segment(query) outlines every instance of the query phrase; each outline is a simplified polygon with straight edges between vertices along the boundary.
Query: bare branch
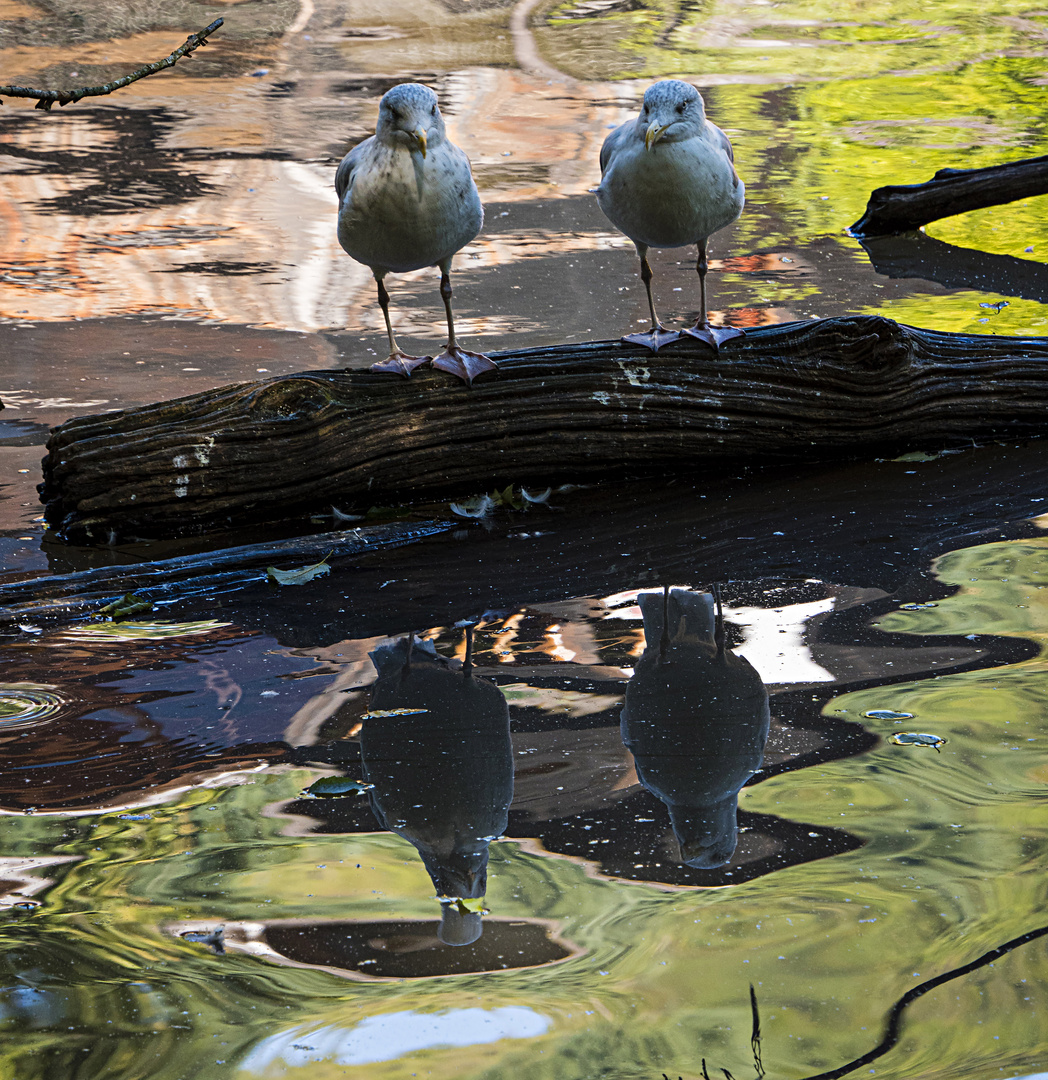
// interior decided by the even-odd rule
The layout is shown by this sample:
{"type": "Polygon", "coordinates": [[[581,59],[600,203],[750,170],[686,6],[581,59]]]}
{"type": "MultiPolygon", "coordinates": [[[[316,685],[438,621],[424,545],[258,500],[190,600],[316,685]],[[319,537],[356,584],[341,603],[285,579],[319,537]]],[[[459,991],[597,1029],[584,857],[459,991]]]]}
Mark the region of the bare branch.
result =
{"type": "Polygon", "coordinates": [[[86,97],[107,95],[140,79],[171,67],[181,59],[207,43],[207,37],[223,25],[224,19],[218,18],[202,30],[188,37],[184,44],[163,59],[149,64],[112,82],[103,85],[69,90],[41,90],[10,85],[0,86],[0,99],[5,96],[38,99],[36,108],[49,111],[56,102],[61,107],[86,97]]]}
{"type": "Polygon", "coordinates": [[[995,166],[967,170],[942,168],[929,180],[920,184],[886,186],[873,190],[862,218],[850,227],[849,232],[859,238],[901,233],[915,230],[932,221],[974,210],[1036,196],[1048,194],[1048,155],[995,166]]]}

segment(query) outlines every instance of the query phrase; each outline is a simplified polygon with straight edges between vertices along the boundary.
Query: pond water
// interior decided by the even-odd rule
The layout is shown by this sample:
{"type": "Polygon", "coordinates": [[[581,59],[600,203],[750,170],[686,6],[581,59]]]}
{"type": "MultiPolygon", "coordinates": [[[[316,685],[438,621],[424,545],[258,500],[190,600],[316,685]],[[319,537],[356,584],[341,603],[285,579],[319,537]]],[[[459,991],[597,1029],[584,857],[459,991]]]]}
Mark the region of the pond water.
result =
{"type": "MultiPolygon", "coordinates": [[[[550,501],[397,550],[341,562],[309,584],[178,596],[135,619],[5,622],[0,646],[0,1076],[21,1080],[340,1076],[656,1080],[660,1077],[1042,1077],[1048,1074],[1045,856],[1048,852],[1048,461],[1035,443],[791,469],[755,469],[555,492],[550,501]]],[[[684,76],[702,89],[710,116],[730,133],[749,199],[743,217],[711,242],[713,321],[743,326],[867,312],[938,330],[1039,335],[1048,331],[1045,197],[954,218],[869,253],[846,233],[874,187],[1048,152],[1048,11],[1029,3],[876,0],[595,0],[510,4],[470,0],[224,0],[219,4],[0,0],[0,53],[6,82],[46,87],[100,83],[165,54],[220,13],[227,22],[194,58],[111,96],[44,113],[8,98],[0,116],[0,202],[5,240],[0,282],[0,582],[151,556],[151,550],[76,551],[46,537],[35,489],[48,428],[69,418],[308,368],[369,365],[385,344],[371,275],[340,252],[334,234],[333,167],[372,128],[378,97],[398,80],[421,79],[437,88],[452,137],[469,152],[486,207],[485,230],[456,261],[456,304],[464,343],[487,350],[613,336],[648,318],[634,253],[590,196],[604,133],[630,115],[653,77],[684,76]]],[[[390,278],[395,324],[407,349],[442,341],[443,312],[432,271],[390,278]]],[[[687,251],[654,253],[655,293],[666,322],[694,318],[699,300],[687,251]]]]}

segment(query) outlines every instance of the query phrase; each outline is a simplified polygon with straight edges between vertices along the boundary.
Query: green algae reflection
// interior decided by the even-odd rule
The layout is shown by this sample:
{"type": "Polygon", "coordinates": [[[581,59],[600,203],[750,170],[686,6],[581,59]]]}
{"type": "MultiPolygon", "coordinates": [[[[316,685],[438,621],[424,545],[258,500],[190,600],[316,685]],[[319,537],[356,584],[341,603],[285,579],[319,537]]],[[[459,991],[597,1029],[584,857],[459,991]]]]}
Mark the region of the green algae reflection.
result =
{"type": "MultiPolygon", "coordinates": [[[[596,81],[682,77],[702,87],[711,118],[727,130],[735,145],[737,167],[748,189],[748,208],[732,231],[730,252],[714,241],[715,257],[772,252],[819,242],[837,245],[863,269],[869,260],[844,231],[861,216],[871,191],[883,185],[920,183],[942,168],[987,166],[1048,153],[1048,116],[1043,105],[1048,66],[1043,45],[1048,18],[1042,10],[1008,0],[977,6],[944,0],[931,0],[918,11],[899,0],[860,4],[794,0],[770,4],[725,0],[693,5],[685,0],[637,0],[599,5],[564,0],[548,7],[535,35],[545,59],[577,77],[596,81]]],[[[1042,301],[997,294],[989,278],[951,293],[922,285],[870,303],[869,294],[851,310],[945,331],[1020,335],[1048,333],[1048,314],[1042,301]],[[980,302],[1008,300],[1011,306],[998,314],[979,308],[980,302]]],[[[954,246],[1042,263],[1048,248],[1046,196],[930,223],[927,234],[954,246]]],[[[759,300],[805,315],[827,314],[809,280],[769,280],[757,291],[759,300]]],[[[725,276],[739,272],[728,263],[725,276]]]]}
{"type": "MultiPolygon", "coordinates": [[[[761,999],[765,1064],[781,1075],[806,1076],[868,1051],[886,1008],[917,982],[953,968],[1037,924],[1043,912],[1044,803],[1007,754],[977,765],[994,784],[989,797],[931,777],[929,760],[948,780],[962,758],[994,750],[985,734],[953,737],[938,759],[884,750],[796,774],[783,774],[744,792],[745,807],[848,829],[867,840],[863,849],[728,889],[669,889],[602,879],[583,861],[545,855],[525,842],[493,843],[486,905],[495,919],[542,920],[578,951],[560,964],[446,977],[357,982],[317,966],[300,967],[179,937],[178,927],[432,918],[436,904],[425,871],[409,843],[385,833],[315,835],[281,809],[317,776],[299,768],[249,774],[236,787],[194,790],[144,816],[7,816],[8,853],[61,856],[73,861],[49,866],[40,907],[1,922],[2,961],[0,1076],[30,1080],[69,1075],[157,1078],[403,1076],[415,1072],[465,1080],[585,1078],[603,1074],[646,1080],[663,1072],[698,1077],[703,1056],[739,1075],[750,1060],[748,985],[754,983],[761,999]]],[[[879,1063],[892,1075],[953,1076],[1007,1068],[1015,1076],[1046,1043],[1037,1015],[1048,980],[1044,952],[1029,947],[949,989],[913,1003],[906,1038],[879,1063]],[[992,1000],[993,1025],[979,1024],[992,1000]]],[[[939,617],[950,602],[906,617],[939,617]]]]}

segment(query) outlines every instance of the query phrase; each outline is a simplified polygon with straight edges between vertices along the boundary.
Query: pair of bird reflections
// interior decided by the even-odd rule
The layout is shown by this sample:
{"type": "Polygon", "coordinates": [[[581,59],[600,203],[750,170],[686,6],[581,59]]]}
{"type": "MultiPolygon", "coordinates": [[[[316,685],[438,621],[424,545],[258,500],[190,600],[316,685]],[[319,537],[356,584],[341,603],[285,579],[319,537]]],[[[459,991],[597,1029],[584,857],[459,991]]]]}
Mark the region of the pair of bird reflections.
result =
{"type": "MultiPolygon", "coordinates": [[[[359,735],[364,784],[373,812],[382,826],[408,840],[419,852],[441,903],[440,941],[450,945],[468,945],[481,937],[490,843],[507,830],[514,775],[508,703],[496,683],[473,672],[471,627],[467,627],[467,653],[460,667],[438,654],[431,643],[409,636],[384,644],[370,654],[379,675],[359,735]]],[[[747,661],[727,650],[719,596],[669,587],[639,595],[646,645],[627,687],[621,718],[621,738],[633,757],[639,782],[666,805],[683,864],[710,870],[730,862],[737,844],[737,798],[739,790],[761,767],[770,721],[769,698],[759,675],[747,661]]]]}
{"type": "MultiPolygon", "coordinates": [[[[406,83],[395,86],[381,98],[375,134],[352,149],[338,166],[334,183],[339,201],[337,235],[343,250],[373,271],[391,353],[370,370],[409,376],[417,367],[430,366],[451,373],[470,385],[475,377],[497,369],[490,357],[460,348],[455,333],[450,276],[453,256],[478,235],[483,223],[483,209],[467,155],[448,139],[435,92],[420,83],[406,83]],[[440,290],[448,326],[448,343],[437,356],[407,354],[399,347],[393,330],[384,280],[389,273],[405,273],[433,266],[441,270],[440,290]]],[[[707,312],[708,237],[737,220],[744,206],[745,188],[736,171],[732,146],[726,134],[706,118],[703,98],[693,86],[679,80],[662,80],[647,88],[639,116],[617,127],[605,140],[600,153],[601,183],[594,191],[601,210],[636,245],[651,318],[650,330],[625,335],[622,340],[654,351],[687,335],[718,349],[722,342],[744,335],[741,329],[711,326],[707,312]],[[647,257],[649,247],[676,248],[696,244],[700,310],[694,325],[681,331],[666,328],[657,316],[652,294],[652,273],[647,257]]]]}

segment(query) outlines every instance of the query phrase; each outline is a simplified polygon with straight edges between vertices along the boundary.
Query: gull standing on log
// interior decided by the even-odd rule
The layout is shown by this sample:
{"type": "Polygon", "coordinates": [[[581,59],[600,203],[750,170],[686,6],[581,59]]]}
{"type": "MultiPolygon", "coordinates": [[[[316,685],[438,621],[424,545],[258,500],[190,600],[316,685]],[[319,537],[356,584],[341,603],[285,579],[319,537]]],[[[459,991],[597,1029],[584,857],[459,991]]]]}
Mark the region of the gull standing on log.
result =
{"type": "Polygon", "coordinates": [[[429,364],[471,383],[474,377],[497,366],[486,356],[457,347],[451,304],[450,269],[453,255],[477,236],[483,221],[483,209],[466,154],[448,139],[435,92],[419,83],[406,83],[395,86],[381,98],[375,134],[348,152],[336,171],[335,186],[339,198],[338,239],[345,252],[372,269],[390,343],[390,355],[369,370],[409,375],[415,368],[429,364]],[[389,316],[389,297],[382,281],[388,272],[402,273],[436,265],[441,269],[441,293],[448,321],[448,344],[440,356],[408,356],[397,345],[389,316]]]}
{"type": "Polygon", "coordinates": [[[651,288],[652,273],[647,258],[648,247],[672,248],[698,244],[697,268],[700,284],[700,311],[695,325],[682,331],[717,348],[724,341],[743,335],[740,329],[710,326],[706,304],[707,240],[710,235],[737,220],[744,206],[744,186],[735,170],[732,146],[725,132],[706,119],[703,98],[693,86],[678,80],[663,80],[647,88],[639,117],[616,128],[605,140],[600,153],[602,180],[596,191],[599,206],[613,224],[634,242],[641,262],[641,276],[646,289],[652,323],[651,331],[626,335],[622,340],[643,345],[654,351],[682,335],[663,326],[656,315],[651,288]]]}

